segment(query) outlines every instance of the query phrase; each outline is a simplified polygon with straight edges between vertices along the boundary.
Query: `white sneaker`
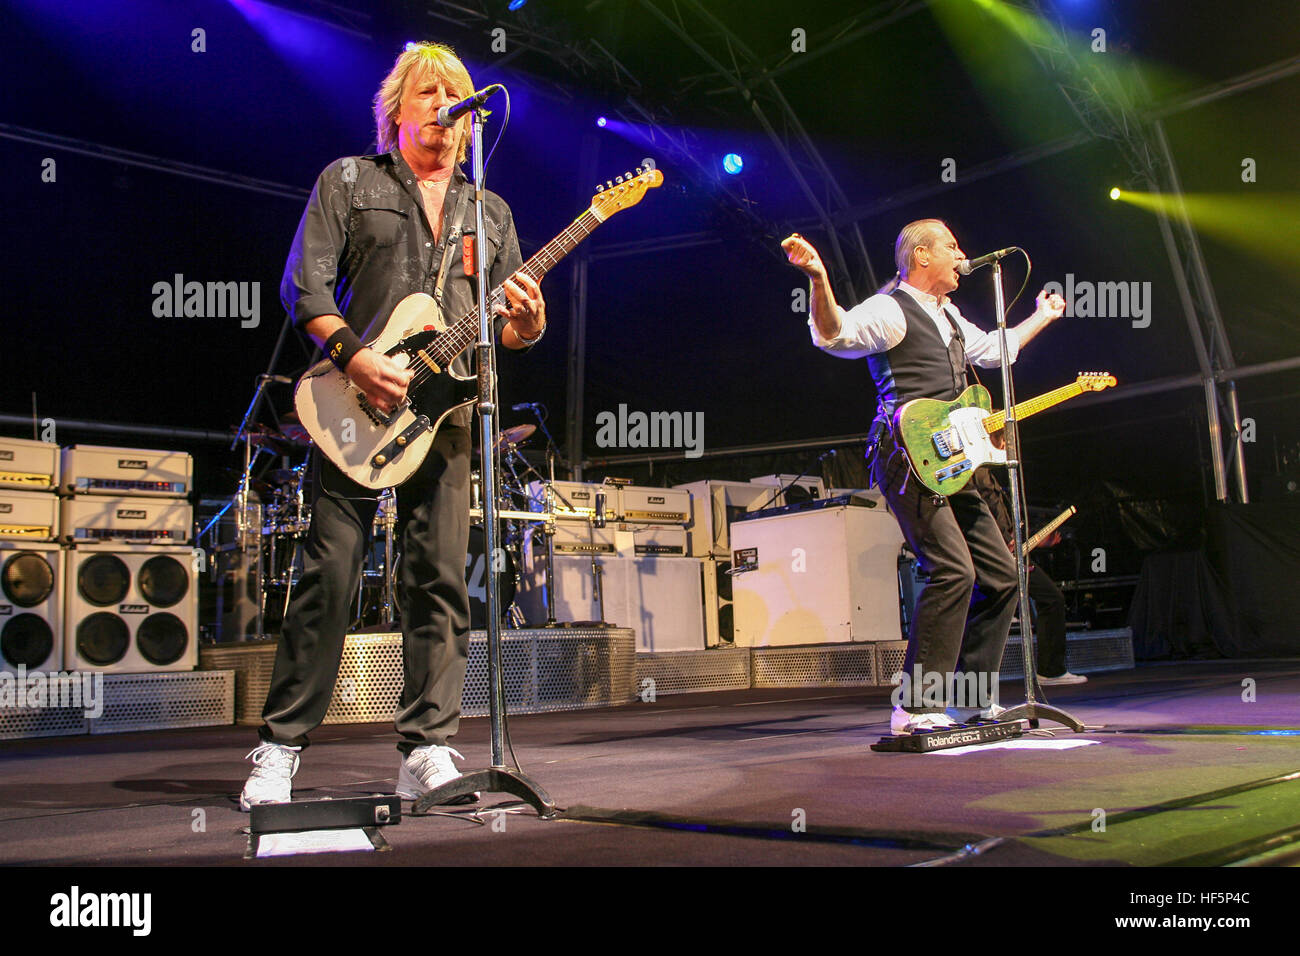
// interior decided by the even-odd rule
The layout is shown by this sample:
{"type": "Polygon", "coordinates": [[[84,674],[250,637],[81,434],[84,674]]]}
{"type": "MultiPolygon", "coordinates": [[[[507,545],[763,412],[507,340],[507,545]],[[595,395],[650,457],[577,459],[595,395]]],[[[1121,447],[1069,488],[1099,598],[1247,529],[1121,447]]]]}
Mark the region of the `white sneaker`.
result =
{"type": "MultiPolygon", "coordinates": [[[[452,761],[452,756],[464,760],[463,755],[449,746],[425,745],[414,749],[400,764],[397,788],[397,794],[405,799],[416,800],[427,792],[462,776],[452,761]]],[[[455,798],[453,802],[475,802],[481,794],[475,793],[468,798],[455,798]]]]}
{"type": "Polygon", "coordinates": [[[958,725],[944,713],[914,713],[906,711],[901,707],[895,706],[891,715],[890,730],[891,734],[895,736],[907,735],[914,733],[953,728],[958,725]]]}
{"type": "Polygon", "coordinates": [[[286,803],[291,801],[292,779],[298,768],[300,747],[292,747],[265,742],[247,755],[245,759],[253,759],[254,766],[240,796],[240,810],[250,812],[252,806],[257,804],[286,803]]]}
{"type": "Polygon", "coordinates": [[[1088,679],[1086,676],[1074,674],[1067,671],[1056,677],[1045,677],[1041,675],[1036,675],[1040,685],[1045,686],[1064,685],[1081,684],[1086,683],[1088,679]]]}
{"type": "Polygon", "coordinates": [[[986,721],[995,721],[1008,709],[997,704],[993,704],[986,708],[971,707],[961,708],[948,708],[945,713],[957,722],[965,723],[975,719],[986,721]]]}

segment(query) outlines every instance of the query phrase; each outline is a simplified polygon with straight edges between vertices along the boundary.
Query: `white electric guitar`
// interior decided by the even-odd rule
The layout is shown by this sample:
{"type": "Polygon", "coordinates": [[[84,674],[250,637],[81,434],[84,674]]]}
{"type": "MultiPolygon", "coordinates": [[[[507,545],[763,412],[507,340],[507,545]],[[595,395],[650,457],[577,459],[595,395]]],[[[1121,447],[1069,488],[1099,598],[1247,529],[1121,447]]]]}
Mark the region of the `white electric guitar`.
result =
{"type": "MultiPolygon", "coordinates": [[[[380,335],[367,346],[392,358],[401,367],[414,370],[405,401],[391,414],[374,407],[344,373],[326,359],[305,372],[295,389],[295,406],[302,424],[322,454],[359,485],[375,490],[400,485],[419,468],[445,419],[454,411],[476,402],[476,378],[461,378],[448,370],[453,360],[478,339],[479,321],[477,308],[447,325],[433,297],[417,292],[398,303],[380,335]]],[[[658,169],[638,169],[639,175],[626,174],[593,196],[590,207],[554,239],[530,258],[520,271],[537,281],[610,216],[639,202],[647,190],[661,185],[664,177],[658,169]]],[[[488,294],[490,311],[507,301],[499,285],[488,294]]]]}

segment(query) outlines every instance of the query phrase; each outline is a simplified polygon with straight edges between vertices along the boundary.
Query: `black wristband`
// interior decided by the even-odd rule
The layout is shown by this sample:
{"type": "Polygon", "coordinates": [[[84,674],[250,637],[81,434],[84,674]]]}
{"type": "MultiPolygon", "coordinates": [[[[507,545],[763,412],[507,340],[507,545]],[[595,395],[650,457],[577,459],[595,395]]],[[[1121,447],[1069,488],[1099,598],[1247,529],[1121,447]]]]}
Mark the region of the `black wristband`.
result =
{"type": "Polygon", "coordinates": [[[341,371],[345,371],[348,363],[364,346],[358,336],[345,324],[335,331],[324,343],[325,352],[333,364],[341,371]]]}

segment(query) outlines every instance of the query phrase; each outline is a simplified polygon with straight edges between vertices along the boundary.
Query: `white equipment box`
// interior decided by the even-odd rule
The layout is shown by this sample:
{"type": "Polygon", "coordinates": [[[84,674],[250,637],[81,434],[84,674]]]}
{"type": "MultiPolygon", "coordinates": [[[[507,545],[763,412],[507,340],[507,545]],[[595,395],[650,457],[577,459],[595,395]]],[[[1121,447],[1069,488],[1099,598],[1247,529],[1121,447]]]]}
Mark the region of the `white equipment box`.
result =
{"type": "Polygon", "coordinates": [[[66,543],[117,541],[160,544],[185,544],[190,540],[193,526],[192,506],[183,499],[128,497],[109,497],[97,495],[83,495],[61,500],[60,540],[66,543]]]}
{"type": "Polygon", "coordinates": [[[11,487],[33,492],[55,491],[58,486],[60,453],[58,445],[50,442],[0,437],[0,487],[11,487]]]}
{"type": "Polygon", "coordinates": [[[900,640],[898,559],[903,537],[893,516],[882,508],[838,507],[738,521],[731,528],[736,645],[771,646],[900,640]],[[747,565],[755,565],[754,570],[740,570],[747,565]]]}
{"type": "Polygon", "coordinates": [[[59,518],[59,497],[49,493],[19,491],[0,487],[0,539],[27,541],[53,541],[57,537],[59,518]]]}
{"type": "Polygon", "coordinates": [[[772,496],[773,488],[745,482],[705,480],[675,486],[675,489],[688,491],[691,496],[691,519],[687,527],[691,556],[717,556],[730,558],[729,526],[732,515],[755,509],[772,496]]]}
{"type": "Polygon", "coordinates": [[[60,486],[64,494],[87,495],[186,497],[192,489],[192,458],[188,453],[102,446],[74,446],[63,449],[60,486]]]}
{"type": "MultiPolygon", "coordinates": [[[[597,555],[600,566],[605,623],[634,629],[638,652],[705,649],[701,560],[684,557],[597,555]]],[[[555,615],[559,622],[590,621],[600,617],[595,597],[591,555],[556,554],[555,579],[555,615]]],[[[525,568],[516,602],[531,626],[541,626],[546,620],[544,577],[545,551],[540,546],[525,556],[525,568]]]]}
{"type": "Polygon", "coordinates": [[[810,499],[821,499],[826,497],[825,483],[820,477],[800,476],[793,474],[777,474],[774,475],[757,476],[751,479],[751,483],[768,487],[768,499],[778,487],[785,489],[778,494],[775,499],[765,504],[766,498],[756,507],[779,507],[810,499]],[[797,496],[789,494],[788,486],[792,484],[802,490],[803,494],[797,496]]]}

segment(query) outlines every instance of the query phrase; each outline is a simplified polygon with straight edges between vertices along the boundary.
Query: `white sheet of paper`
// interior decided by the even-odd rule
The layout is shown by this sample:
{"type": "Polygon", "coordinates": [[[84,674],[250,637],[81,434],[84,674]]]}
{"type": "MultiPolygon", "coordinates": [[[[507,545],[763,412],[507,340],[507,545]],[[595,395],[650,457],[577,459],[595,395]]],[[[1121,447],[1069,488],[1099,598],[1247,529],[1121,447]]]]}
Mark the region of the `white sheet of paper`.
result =
{"type": "Polygon", "coordinates": [[[932,751],[926,755],[959,755],[996,749],[1039,750],[1066,750],[1098,744],[1096,740],[1056,739],[1013,739],[984,744],[979,744],[932,751]]]}
{"type": "Polygon", "coordinates": [[[267,857],[316,853],[361,851],[374,851],[374,846],[362,828],[291,832],[264,834],[259,838],[257,857],[267,857]]]}

